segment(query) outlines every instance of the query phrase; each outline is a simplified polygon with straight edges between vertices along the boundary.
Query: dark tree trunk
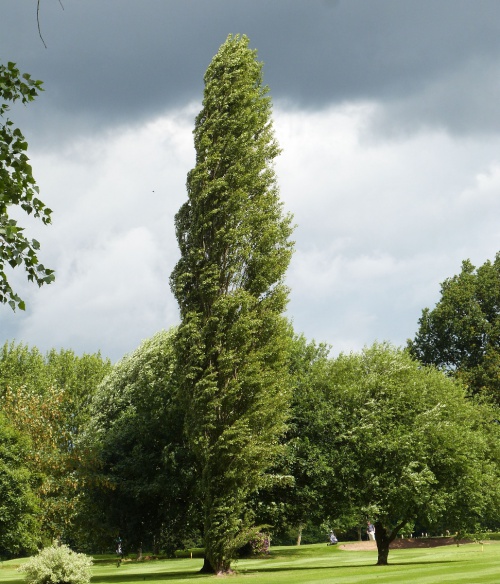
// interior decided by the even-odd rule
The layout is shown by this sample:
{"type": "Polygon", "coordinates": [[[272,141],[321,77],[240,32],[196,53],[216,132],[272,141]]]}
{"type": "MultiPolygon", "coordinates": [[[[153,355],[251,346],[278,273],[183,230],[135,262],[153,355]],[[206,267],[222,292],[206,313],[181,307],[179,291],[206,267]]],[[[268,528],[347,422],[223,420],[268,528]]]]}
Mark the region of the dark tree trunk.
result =
{"type": "Polygon", "coordinates": [[[200,569],[200,573],[209,574],[214,574],[215,572],[206,556],[204,556],[204,562],[202,568],[200,569]]]}
{"type": "Polygon", "coordinates": [[[376,565],[384,566],[388,564],[389,546],[396,537],[401,528],[404,526],[407,521],[405,519],[390,532],[389,533],[380,521],[375,522],[375,536],[378,553],[378,560],[376,565]]]}
{"type": "Polygon", "coordinates": [[[375,535],[378,553],[378,559],[376,565],[383,566],[388,565],[388,560],[389,548],[390,544],[393,539],[387,531],[385,527],[379,522],[375,522],[375,535]]]}
{"type": "Polygon", "coordinates": [[[358,525],[357,528],[357,533],[358,541],[362,541],[362,530],[361,525],[358,525]]]}

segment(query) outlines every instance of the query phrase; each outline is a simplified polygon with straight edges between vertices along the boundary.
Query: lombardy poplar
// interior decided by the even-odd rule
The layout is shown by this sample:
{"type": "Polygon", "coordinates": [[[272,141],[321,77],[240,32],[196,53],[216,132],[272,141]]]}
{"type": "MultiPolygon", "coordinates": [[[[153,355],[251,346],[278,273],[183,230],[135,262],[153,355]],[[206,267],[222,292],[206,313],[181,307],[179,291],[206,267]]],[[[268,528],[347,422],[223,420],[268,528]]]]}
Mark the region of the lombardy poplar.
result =
{"type": "Polygon", "coordinates": [[[176,340],[180,392],[186,408],[186,431],[199,467],[199,496],[203,506],[205,553],[212,570],[217,573],[229,572],[231,560],[248,535],[251,520],[246,500],[259,486],[279,447],[279,439],[284,430],[288,404],[286,356],[290,348],[284,316],[288,295],[283,279],[291,257],[293,244],[289,239],[292,232],[291,216],[283,214],[272,161],[281,152],[274,136],[271,115],[272,106],[267,87],[262,85],[262,63],[258,62],[246,36],[230,35],[214,57],[206,72],[203,107],[196,119],[194,134],[196,165],[187,175],[188,199],[176,215],[176,230],[181,256],[171,276],[171,287],[180,305],[181,321],[176,340]]]}

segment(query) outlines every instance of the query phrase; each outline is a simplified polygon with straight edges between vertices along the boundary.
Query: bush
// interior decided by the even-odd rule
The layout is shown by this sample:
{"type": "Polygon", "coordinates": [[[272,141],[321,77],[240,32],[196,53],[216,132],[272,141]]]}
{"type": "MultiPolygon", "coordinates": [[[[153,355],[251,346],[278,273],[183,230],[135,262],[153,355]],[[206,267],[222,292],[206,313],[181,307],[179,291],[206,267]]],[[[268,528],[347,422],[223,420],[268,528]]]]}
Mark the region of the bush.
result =
{"type": "Polygon", "coordinates": [[[36,556],[32,557],[22,566],[17,570],[26,574],[26,580],[28,584],[90,584],[92,559],[84,554],[73,552],[68,546],[64,545],[53,544],[52,546],[44,549],[36,556]]]}
{"type": "Polygon", "coordinates": [[[269,537],[266,533],[258,532],[253,535],[253,536],[245,545],[238,549],[238,557],[242,558],[247,557],[256,556],[260,556],[269,554],[269,550],[270,544],[269,537]]]}

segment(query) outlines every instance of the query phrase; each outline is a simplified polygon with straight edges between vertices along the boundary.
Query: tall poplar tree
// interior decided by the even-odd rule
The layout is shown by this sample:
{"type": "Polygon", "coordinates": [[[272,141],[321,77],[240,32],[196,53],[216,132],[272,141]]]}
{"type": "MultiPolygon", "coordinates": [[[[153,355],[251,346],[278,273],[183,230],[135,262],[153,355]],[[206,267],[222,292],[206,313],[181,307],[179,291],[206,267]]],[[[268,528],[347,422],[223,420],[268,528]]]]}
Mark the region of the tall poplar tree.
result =
{"type": "Polygon", "coordinates": [[[197,460],[199,472],[199,496],[203,508],[205,553],[212,570],[217,573],[228,572],[236,550],[245,541],[251,522],[247,502],[249,495],[258,489],[279,447],[279,439],[284,430],[288,404],[286,355],[290,346],[284,314],[289,291],[282,282],[293,251],[291,216],[283,214],[273,164],[280,150],[274,136],[271,115],[272,106],[267,87],[262,84],[262,63],[258,62],[246,36],[230,35],[214,57],[206,72],[203,107],[196,119],[194,134],[196,165],[187,175],[188,199],[176,215],[176,230],[181,256],[171,276],[171,288],[179,303],[181,322],[176,339],[180,391],[186,407],[186,431],[197,460]]]}

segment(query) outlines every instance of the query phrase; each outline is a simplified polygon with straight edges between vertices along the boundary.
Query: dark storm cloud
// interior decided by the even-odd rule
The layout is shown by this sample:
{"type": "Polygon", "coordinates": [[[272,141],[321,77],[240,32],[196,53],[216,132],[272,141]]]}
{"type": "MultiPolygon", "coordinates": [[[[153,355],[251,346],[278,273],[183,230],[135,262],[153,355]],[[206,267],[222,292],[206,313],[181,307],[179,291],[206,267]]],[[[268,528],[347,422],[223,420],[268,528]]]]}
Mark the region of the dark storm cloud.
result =
{"type": "Polygon", "coordinates": [[[496,130],[500,123],[500,91],[498,86],[500,55],[500,4],[495,0],[413,0],[337,0],[247,0],[144,0],[140,2],[125,0],[63,0],[64,11],[57,0],[40,0],[40,26],[48,49],[44,49],[36,29],[36,2],[11,1],[2,3],[0,29],[0,54],[3,60],[12,60],[45,82],[46,92],[41,105],[34,108],[39,126],[50,125],[50,112],[57,112],[62,125],[70,117],[94,127],[133,122],[201,97],[203,74],[211,58],[228,33],[246,33],[266,64],[265,77],[275,100],[284,100],[300,108],[314,109],[346,101],[374,100],[385,105],[378,122],[382,129],[395,125],[411,130],[422,125],[437,125],[451,131],[467,132],[496,130]]]}

